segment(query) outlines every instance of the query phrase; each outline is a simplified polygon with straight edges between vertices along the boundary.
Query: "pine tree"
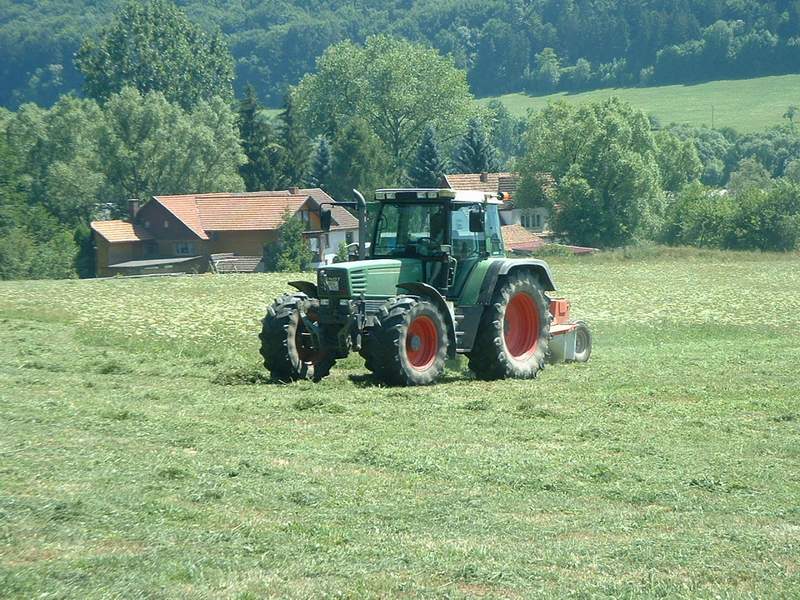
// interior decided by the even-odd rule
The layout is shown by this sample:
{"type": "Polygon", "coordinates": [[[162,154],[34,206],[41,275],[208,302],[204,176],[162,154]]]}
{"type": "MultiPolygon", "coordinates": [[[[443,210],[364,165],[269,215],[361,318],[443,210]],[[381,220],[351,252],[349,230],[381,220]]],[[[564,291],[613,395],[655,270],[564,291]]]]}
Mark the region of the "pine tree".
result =
{"type": "Polygon", "coordinates": [[[296,120],[294,106],[291,94],[286,95],[284,109],[280,115],[282,134],[282,143],[285,153],[284,172],[291,186],[299,186],[305,181],[308,170],[311,151],[310,141],[301,127],[296,120]]]}
{"type": "Polygon", "coordinates": [[[283,222],[278,231],[278,242],[267,244],[264,248],[265,267],[268,271],[289,272],[299,272],[305,270],[313,259],[313,254],[304,235],[305,226],[302,221],[287,210],[284,215],[283,222]]]}
{"type": "Polygon", "coordinates": [[[332,168],[332,158],[331,147],[327,139],[323,136],[320,138],[315,151],[309,176],[307,180],[309,185],[325,189],[329,185],[332,168]]]}
{"type": "Polygon", "coordinates": [[[446,171],[447,167],[446,162],[440,153],[436,139],[435,130],[433,126],[428,126],[423,135],[422,140],[418,149],[415,162],[410,169],[409,175],[414,186],[419,187],[437,187],[446,171]]]}
{"type": "Polygon", "coordinates": [[[333,161],[329,193],[336,199],[345,200],[351,198],[353,189],[359,189],[365,193],[387,185],[387,166],[389,161],[382,143],[362,119],[355,118],[339,132],[333,146],[333,161]]]}
{"type": "Polygon", "coordinates": [[[244,99],[240,100],[239,115],[239,126],[243,149],[247,157],[247,162],[240,167],[239,172],[245,183],[247,191],[276,190],[287,188],[290,182],[286,174],[286,151],[277,141],[275,131],[268,118],[264,116],[253,87],[248,85],[244,99]]]}
{"type": "Polygon", "coordinates": [[[475,173],[492,172],[498,170],[496,152],[489,140],[482,123],[477,119],[471,119],[466,133],[456,153],[455,160],[455,166],[459,173],[475,173]]]}

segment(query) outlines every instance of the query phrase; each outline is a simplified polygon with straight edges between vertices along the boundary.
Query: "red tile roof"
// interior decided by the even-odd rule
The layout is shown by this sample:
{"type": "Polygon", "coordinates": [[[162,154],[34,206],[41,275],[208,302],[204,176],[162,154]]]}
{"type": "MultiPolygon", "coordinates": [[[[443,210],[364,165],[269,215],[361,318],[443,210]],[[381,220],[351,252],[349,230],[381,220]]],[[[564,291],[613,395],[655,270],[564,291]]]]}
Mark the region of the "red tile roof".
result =
{"type": "MultiPolygon", "coordinates": [[[[512,198],[518,187],[520,178],[518,174],[507,172],[498,172],[496,173],[473,173],[451,174],[445,175],[443,184],[453,190],[478,190],[493,193],[502,193],[510,194],[512,198]]],[[[544,191],[548,192],[555,187],[555,181],[551,174],[542,172],[535,174],[544,191]]],[[[503,208],[510,209],[513,205],[507,203],[503,208]]]]}
{"type": "Polygon", "coordinates": [[[134,242],[152,240],[153,238],[146,230],[136,224],[126,220],[110,220],[108,221],[95,221],[91,222],[91,226],[92,230],[109,242],[114,243],[134,242]]]}
{"type": "Polygon", "coordinates": [[[518,250],[533,251],[538,249],[545,245],[545,241],[541,238],[530,232],[522,226],[518,224],[501,226],[504,245],[507,250],[518,250]]]}
{"type": "MultiPolygon", "coordinates": [[[[333,202],[332,198],[319,188],[311,188],[299,190],[287,190],[241,193],[221,193],[175,196],[157,196],[153,199],[160,203],[202,239],[208,239],[207,231],[256,231],[275,230],[282,224],[286,212],[294,214],[309,203],[307,208],[316,209],[321,202],[333,202]]],[[[332,206],[333,230],[354,229],[358,228],[358,221],[344,207],[332,206]]]]}
{"type": "Polygon", "coordinates": [[[450,189],[457,190],[476,190],[495,193],[500,191],[509,192],[515,191],[518,177],[510,172],[501,172],[499,173],[487,173],[483,174],[479,173],[452,174],[444,175],[445,183],[450,189]]]}

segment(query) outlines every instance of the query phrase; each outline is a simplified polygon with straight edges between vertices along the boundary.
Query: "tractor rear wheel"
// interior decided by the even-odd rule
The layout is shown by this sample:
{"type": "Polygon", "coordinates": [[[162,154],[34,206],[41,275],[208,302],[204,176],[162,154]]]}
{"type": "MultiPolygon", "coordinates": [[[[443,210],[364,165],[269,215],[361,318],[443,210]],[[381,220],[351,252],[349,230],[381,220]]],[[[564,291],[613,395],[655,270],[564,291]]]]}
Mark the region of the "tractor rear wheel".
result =
{"type": "Polygon", "coordinates": [[[436,306],[427,300],[402,296],[388,301],[377,315],[379,323],[369,334],[369,341],[365,348],[367,367],[372,370],[377,378],[389,384],[406,386],[431,384],[441,376],[444,370],[449,340],[444,317],[436,306]]]}
{"type": "Polygon", "coordinates": [[[544,367],[549,342],[551,317],[546,297],[537,278],[526,272],[513,274],[497,287],[491,304],[484,312],[472,350],[469,354],[469,367],[479,379],[488,380],[507,378],[535,378],[544,367]]]}
{"type": "Polygon", "coordinates": [[[315,348],[312,343],[312,337],[306,322],[317,323],[319,316],[319,300],[310,298],[303,293],[281,296],[270,306],[264,319],[260,336],[261,344],[260,352],[264,360],[264,364],[274,379],[287,382],[304,379],[318,381],[329,374],[331,368],[335,363],[335,358],[330,350],[315,348]]]}

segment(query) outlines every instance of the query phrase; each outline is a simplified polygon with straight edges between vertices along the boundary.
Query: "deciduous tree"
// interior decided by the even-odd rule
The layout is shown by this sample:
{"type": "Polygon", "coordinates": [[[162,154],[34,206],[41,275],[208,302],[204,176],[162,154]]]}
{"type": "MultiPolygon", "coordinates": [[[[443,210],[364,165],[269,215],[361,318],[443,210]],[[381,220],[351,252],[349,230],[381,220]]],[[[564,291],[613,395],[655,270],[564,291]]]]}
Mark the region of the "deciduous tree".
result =
{"type": "Polygon", "coordinates": [[[128,1],[117,13],[111,24],[102,31],[98,39],[87,39],[77,53],[76,62],[85,79],[84,86],[86,94],[103,102],[126,87],[133,87],[143,94],[159,91],[170,101],[190,110],[201,101],[215,96],[232,99],[233,60],[225,40],[219,30],[209,32],[191,22],[175,4],[167,0],[128,1]]]}
{"type": "Polygon", "coordinates": [[[318,60],[316,73],[304,77],[294,91],[298,112],[310,133],[333,136],[357,115],[378,137],[386,148],[395,169],[406,168],[413,158],[417,143],[426,127],[433,125],[443,141],[455,140],[463,131],[468,119],[480,111],[468,88],[465,72],[455,68],[451,59],[443,57],[432,49],[396,38],[380,35],[369,38],[363,47],[348,41],[331,46],[318,60]]]}
{"type": "Polygon", "coordinates": [[[552,103],[532,119],[527,138],[527,152],[517,165],[521,180],[517,198],[521,205],[536,203],[546,191],[559,207],[553,213],[552,225],[557,233],[576,243],[593,246],[608,247],[625,245],[634,240],[654,207],[659,205],[662,194],[654,141],[646,114],[613,97],[606,101],[576,107],[565,102],[552,103]],[[555,188],[544,191],[539,173],[549,173],[555,180],[555,188]]]}

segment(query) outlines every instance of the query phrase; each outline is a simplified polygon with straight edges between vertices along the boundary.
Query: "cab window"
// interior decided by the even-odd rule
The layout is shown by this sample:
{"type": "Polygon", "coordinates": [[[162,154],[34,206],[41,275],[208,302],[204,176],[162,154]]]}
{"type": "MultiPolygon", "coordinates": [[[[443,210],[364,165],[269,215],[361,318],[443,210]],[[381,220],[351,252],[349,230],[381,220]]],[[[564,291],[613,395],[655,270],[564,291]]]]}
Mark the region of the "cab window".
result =
{"type": "Polygon", "coordinates": [[[465,204],[460,206],[454,207],[451,218],[451,242],[453,250],[452,253],[455,258],[461,259],[480,255],[484,247],[484,233],[479,233],[471,232],[469,228],[469,213],[476,206],[472,204],[465,204]]]}
{"type": "Polygon", "coordinates": [[[504,252],[502,240],[502,232],[498,205],[489,203],[486,207],[485,223],[486,221],[486,233],[489,246],[489,251],[492,256],[503,256],[504,252]]]}

